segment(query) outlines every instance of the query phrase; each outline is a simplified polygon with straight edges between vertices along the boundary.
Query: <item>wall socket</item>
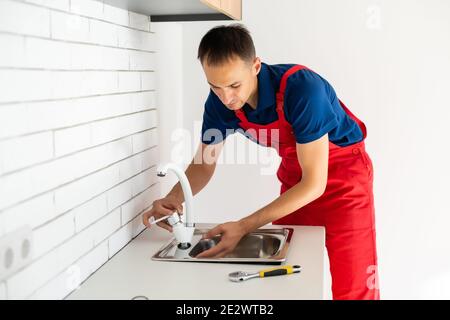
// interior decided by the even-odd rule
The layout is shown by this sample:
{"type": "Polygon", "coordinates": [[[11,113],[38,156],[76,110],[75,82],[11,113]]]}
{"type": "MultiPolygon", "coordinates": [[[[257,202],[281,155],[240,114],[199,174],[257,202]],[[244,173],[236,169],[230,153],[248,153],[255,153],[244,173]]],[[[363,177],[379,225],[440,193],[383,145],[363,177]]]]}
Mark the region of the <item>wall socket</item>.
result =
{"type": "Polygon", "coordinates": [[[24,267],[32,261],[33,251],[33,246],[32,229],[27,225],[7,234],[0,238],[0,281],[24,267]]]}

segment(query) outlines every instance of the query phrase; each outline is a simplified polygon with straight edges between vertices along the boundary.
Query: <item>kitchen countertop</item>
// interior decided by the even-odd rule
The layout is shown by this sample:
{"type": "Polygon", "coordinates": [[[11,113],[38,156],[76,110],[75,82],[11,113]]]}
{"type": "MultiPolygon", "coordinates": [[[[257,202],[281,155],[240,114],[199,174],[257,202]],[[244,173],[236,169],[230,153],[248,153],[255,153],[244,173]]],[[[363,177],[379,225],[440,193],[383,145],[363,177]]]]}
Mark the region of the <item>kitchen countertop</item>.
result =
{"type": "MultiPolygon", "coordinates": [[[[325,231],[324,227],[302,226],[285,226],[294,229],[285,264],[297,264],[302,266],[302,272],[289,275],[252,279],[242,282],[235,283],[228,280],[228,274],[235,271],[255,272],[267,268],[275,267],[277,265],[264,265],[217,263],[152,261],[151,257],[173,237],[170,233],[158,227],[145,230],[86,280],[79,288],[69,295],[66,299],[131,299],[137,296],[144,296],[151,300],[230,300],[248,299],[257,300],[298,299],[324,299],[325,245],[325,231]]],[[[268,225],[264,228],[279,228],[284,226],[276,226],[268,225]]],[[[197,224],[198,227],[212,226],[207,224],[197,224]]]]}

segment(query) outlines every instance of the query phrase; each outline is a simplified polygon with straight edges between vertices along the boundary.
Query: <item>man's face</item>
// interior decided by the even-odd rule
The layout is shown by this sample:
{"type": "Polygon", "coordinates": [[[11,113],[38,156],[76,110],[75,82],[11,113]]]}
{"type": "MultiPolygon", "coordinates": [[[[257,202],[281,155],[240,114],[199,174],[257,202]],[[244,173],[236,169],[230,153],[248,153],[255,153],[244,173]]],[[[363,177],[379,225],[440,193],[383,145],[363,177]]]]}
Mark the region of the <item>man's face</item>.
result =
{"type": "Polygon", "coordinates": [[[236,57],[221,65],[215,66],[208,65],[206,61],[202,64],[208,82],[212,90],[226,107],[231,110],[237,110],[243,107],[245,103],[250,100],[254,101],[254,97],[257,93],[257,75],[261,68],[261,62],[259,58],[255,58],[254,63],[244,62],[240,57],[236,57]]]}

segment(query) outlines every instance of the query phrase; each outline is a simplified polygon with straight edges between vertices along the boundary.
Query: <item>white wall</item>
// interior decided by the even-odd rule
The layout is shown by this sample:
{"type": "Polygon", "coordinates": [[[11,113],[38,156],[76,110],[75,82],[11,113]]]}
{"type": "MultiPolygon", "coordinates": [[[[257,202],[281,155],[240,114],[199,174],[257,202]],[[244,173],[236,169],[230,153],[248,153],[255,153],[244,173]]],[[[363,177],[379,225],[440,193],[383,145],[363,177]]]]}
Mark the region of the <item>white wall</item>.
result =
{"type": "Polygon", "coordinates": [[[142,231],[141,214],[160,193],[154,167],[159,161],[157,145],[157,119],[155,83],[155,34],[150,32],[150,17],[103,5],[103,1],[52,0],[0,0],[0,239],[23,225],[30,225],[34,240],[34,253],[31,264],[12,274],[0,276],[0,299],[35,298],[62,298],[142,231]]]}
{"type": "MultiPolygon", "coordinates": [[[[159,129],[159,140],[158,140],[160,159],[161,162],[175,162],[182,166],[182,159],[173,159],[172,152],[176,147],[178,139],[174,136],[173,142],[171,137],[181,130],[183,126],[183,117],[185,114],[183,111],[183,73],[184,71],[182,58],[184,53],[183,42],[183,33],[182,25],[178,23],[152,23],[152,29],[155,33],[155,40],[158,50],[155,54],[156,65],[156,69],[161,71],[156,74],[156,80],[158,93],[156,98],[159,109],[158,123],[162,124],[159,129]]],[[[159,179],[161,192],[165,195],[177,181],[175,174],[170,174],[165,177],[159,179]]]]}
{"type": "MultiPolygon", "coordinates": [[[[307,65],[329,80],[342,100],[365,122],[368,128],[367,149],[374,162],[376,213],[381,294],[384,299],[450,299],[450,239],[447,230],[450,220],[446,182],[450,177],[446,165],[449,161],[447,123],[450,118],[450,107],[447,95],[450,70],[450,44],[448,40],[450,28],[450,3],[445,0],[339,0],[285,0],[276,2],[267,0],[244,0],[243,5],[243,23],[251,30],[258,54],[266,63],[298,63],[307,65]]],[[[271,201],[278,194],[279,186],[274,175],[260,175],[262,165],[218,165],[215,176],[205,190],[195,198],[195,212],[199,222],[221,222],[241,218],[271,201]]],[[[197,46],[204,33],[222,22],[181,22],[183,43],[182,52],[182,84],[178,82],[160,94],[182,93],[183,127],[191,132],[197,141],[198,133],[194,131],[196,121],[201,121],[203,104],[209,90],[200,65],[196,59],[197,46]]],[[[162,119],[161,127],[166,127],[168,119],[162,119]]],[[[166,143],[170,136],[163,136],[161,142],[166,143]]],[[[229,140],[224,152],[232,146],[229,140]]],[[[237,137],[237,142],[242,143],[243,139],[237,137]]]]}

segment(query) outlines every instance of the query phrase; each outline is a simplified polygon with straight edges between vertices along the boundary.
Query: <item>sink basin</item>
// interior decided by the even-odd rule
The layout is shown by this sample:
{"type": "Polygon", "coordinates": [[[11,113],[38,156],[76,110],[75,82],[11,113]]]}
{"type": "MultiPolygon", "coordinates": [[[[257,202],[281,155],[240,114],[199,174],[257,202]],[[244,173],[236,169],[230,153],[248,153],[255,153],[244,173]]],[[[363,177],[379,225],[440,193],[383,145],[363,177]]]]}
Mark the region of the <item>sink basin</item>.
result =
{"type": "Polygon", "coordinates": [[[217,245],[221,241],[221,236],[217,236],[211,239],[201,239],[202,235],[208,232],[211,229],[205,228],[195,229],[191,247],[187,249],[178,249],[176,240],[173,238],[159,250],[152,258],[153,260],[168,261],[201,262],[238,263],[261,264],[281,264],[285,262],[288,248],[294,230],[290,228],[268,228],[258,229],[250,233],[243,237],[233,251],[224,257],[220,258],[195,258],[196,255],[217,245]]]}

